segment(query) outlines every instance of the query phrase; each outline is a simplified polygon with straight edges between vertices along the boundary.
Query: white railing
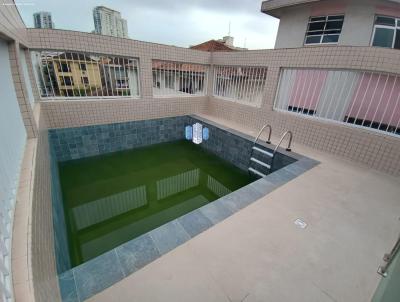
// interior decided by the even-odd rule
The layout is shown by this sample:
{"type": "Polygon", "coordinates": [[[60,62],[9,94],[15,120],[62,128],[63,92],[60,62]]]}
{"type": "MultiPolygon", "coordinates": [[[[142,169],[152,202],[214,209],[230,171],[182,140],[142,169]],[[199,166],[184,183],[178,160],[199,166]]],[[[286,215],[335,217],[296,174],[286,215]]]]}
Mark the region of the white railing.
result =
{"type": "Polygon", "coordinates": [[[282,69],[280,81],[273,109],[280,111],[288,111],[298,114],[377,130],[382,132],[400,135],[400,76],[384,73],[363,71],[313,69],[282,69]]]}
{"type": "Polygon", "coordinates": [[[46,99],[63,98],[81,98],[124,97],[139,97],[140,93],[139,88],[139,64],[138,59],[132,58],[76,52],[60,51],[32,51],[32,61],[35,72],[36,81],[42,98],[46,99]]]}
{"type": "Polygon", "coordinates": [[[202,96],[206,95],[207,85],[208,67],[200,64],[171,62],[169,61],[153,60],[152,63],[153,87],[153,95],[159,97],[182,96],[194,95],[197,96],[202,96]]]}
{"type": "Polygon", "coordinates": [[[214,70],[213,93],[214,96],[233,101],[249,105],[260,106],[262,102],[267,75],[267,67],[249,67],[227,66],[215,66],[214,70]]]}

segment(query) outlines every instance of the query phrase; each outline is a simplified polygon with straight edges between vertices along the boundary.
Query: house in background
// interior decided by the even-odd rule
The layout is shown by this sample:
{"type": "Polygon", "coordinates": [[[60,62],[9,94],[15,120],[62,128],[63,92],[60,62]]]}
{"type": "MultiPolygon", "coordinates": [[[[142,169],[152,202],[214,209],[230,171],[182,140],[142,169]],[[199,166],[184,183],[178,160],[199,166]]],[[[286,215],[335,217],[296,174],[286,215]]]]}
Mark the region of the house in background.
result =
{"type": "Polygon", "coordinates": [[[99,66],[96,61],[82,54],[72,53],[64,53],[58,54],[54,53],[50,53],[46,56],[41,58],[42,62],[42,66],[46,66],[45,71],[50,66],[48,71],[47,80],[44,81],[47,89],[41,89],[48,91],[54,91],[55,96],[69,96],[92,95],[97,95],[93,92],[101,88],[101,79],[99,66]],[[49,84],[54,89],[49,89],[49,84]]]}
{"type": "Polygon", "coordinates": [[[234,51],[247,50],[247,48],[242,48],[233,46],[234,39],[235,38],[229,35],[225,36],[221,39],[215,40],[214,39],[189,47],[192,49],[211,52],[228,51],[234,51]]]}
{"type": "Polygon", "coordinates": [[[280,19],[275,48],[295,48],[312,45],[366,46],[376,46],[400,49],[400,1],[396,0],[341,0],[337,1],[325,0],[267,0],[262,3],[261,11],[267,14],[280,19]]]}

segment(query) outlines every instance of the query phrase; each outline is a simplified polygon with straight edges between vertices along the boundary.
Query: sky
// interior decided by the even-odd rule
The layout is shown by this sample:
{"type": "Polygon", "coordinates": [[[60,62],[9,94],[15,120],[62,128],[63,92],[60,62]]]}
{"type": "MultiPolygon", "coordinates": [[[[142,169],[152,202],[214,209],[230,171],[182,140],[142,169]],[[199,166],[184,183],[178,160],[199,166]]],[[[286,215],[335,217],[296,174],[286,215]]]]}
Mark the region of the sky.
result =
{"type": "Polygon", "coordinates": [[[211,39],[219,39],[228,34],[230,25],[230,32],[234,39],[234,45],[240,47],[246,47],[250,49],[265,49],[274,47],[279,20],[260,12],[262,0],[61,0],[16,0],[18,7],[26,26],[33,27],[33,13],[39,11],[51,11],[56,29],[64,29],[90,32],[94,29],[92,9],[96,6],[104,5],[121,12],[123,18],[127,20],[129,37],[136,40],[186,47],[204,42],[211,39]]]}

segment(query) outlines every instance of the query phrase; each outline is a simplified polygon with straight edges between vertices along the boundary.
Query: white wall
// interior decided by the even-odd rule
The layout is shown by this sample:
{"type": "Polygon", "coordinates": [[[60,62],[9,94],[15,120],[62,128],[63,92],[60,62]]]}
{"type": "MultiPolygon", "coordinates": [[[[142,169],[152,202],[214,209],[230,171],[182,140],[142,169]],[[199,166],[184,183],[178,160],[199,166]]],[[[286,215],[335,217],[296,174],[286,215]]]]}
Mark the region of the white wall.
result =
{"type": "Polygon", "coordinates": [[[18,186],[20,166],[26,140],[26,132],[20,112],[15,91],[11,72],[8,49],[8,44],[4,41],[0,39],[0,136],[0,233],[0,243],[1,247],[0,252],[0,301],[9,301],[10,297],[12,293],[10,272],[11,262],[11,240],[13,213],[16,197],[16,191],[18,186]],[[1,290],[3,284],[8,289],[1,290]]]}
{"type": "Polygon", "coordinates": [[[279,27],[276,41],[275,46],[276,49],[281,48],[293,48],[302,47],[304,42],[305,34],[307,28],[308,22],[310,15],[310,6],[300,6],[296,7],[287,9],[280,19],[279,27]]]}

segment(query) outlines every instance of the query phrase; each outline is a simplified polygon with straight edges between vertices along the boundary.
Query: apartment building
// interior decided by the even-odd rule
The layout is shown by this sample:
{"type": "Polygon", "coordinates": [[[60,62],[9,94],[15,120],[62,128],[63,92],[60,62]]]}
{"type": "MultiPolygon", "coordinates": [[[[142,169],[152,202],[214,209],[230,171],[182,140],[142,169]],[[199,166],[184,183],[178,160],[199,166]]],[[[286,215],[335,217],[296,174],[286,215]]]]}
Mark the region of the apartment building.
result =
{"type": "Polygon", "coordinates": [[[55,28],[51,13],[42,11],[43,12],[38,12],[33,15],[34,21],[34,27],[37,28],[51,28],[49,29],[55,28]]]}
{"type": "Polygon", "coordinates": [[[107,35],[124,38],[128,38],[128,32],[127,21],[121,17],[121,13],[112,9],[102,6],[98,6],[93,9],[94,26],[95,28],[95,33],[105,35],[107,35]]]}

